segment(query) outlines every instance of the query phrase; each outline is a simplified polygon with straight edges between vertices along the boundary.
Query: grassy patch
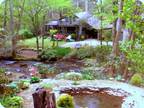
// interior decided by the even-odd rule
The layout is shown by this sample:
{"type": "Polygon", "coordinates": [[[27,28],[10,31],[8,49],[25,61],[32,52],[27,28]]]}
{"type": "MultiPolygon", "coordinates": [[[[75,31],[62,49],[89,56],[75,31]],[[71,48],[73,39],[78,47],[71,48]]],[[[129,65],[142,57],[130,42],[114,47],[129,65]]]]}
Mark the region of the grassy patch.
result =
{"type": "MultiPolygon", "coordinates": [[[[18,42],[18,46],[24,47],[27,48],[31,48],[35,49],[36,47],[36,38],[32,38],[30,39],[22,40],[18,42]]],[[[51,48],[52,47],[52,43],[54,43],[48,38],[44,40],[44,44],[45,42],[44,47],[45,48],[51,48]]],[[[42,38],[39,38],[39,44],[41,48],[42,46],[42,38]]],[[[66,42],[62,41],[59,41],[58,45],[59,43],[59,46],[64,44],[66,42]]],[[[55,43],[56,43],[56,42],[55,41],[55,43]]]]}

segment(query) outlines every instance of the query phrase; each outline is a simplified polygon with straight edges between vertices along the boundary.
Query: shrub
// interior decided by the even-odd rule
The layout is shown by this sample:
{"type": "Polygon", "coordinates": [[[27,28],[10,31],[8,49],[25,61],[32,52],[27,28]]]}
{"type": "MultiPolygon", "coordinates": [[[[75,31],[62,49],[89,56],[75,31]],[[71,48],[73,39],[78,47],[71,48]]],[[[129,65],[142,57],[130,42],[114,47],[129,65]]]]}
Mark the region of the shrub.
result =
{"type": "Polygon", "coordinates": [[[9,84],[8,83],[8,87],[14,92],[16,92],[13,94],[20,92],[20,89],[18,85],[18,82],[13,82],[9,84]]]}
{"type": "Polygon", "coordinates": [[[76,57],[81,59],[88,58],[96,57],[98,63],[99,62],[106,62],[108,58],[107,56],[111,53],[111,47],[109,46],[98,46],[95,48],[91,46],[85,46],[83,47],[82,47],[78,49],[74,49],[66,56],[69,57],[76,57]]]}
{"type": "Polygon", "coordinates": [[[42,51],[42,52],[39,56],[41,60],[55,60],[63,58],[63,57],[69,53],[70,53],[71,49],[69,48],[64,48],[57,47],[53,48],[50,48],[42,51]]]}
{"type": "Polygon", "coordinates": [[[78,49],[74,49],[71,51],[72,52],[68,54],[67,57],[76,57],[81,59],[93,57],[95,56],[94,51],[95,53],[95,49],[93,47],[89,46],[85,46],[83,47],[82,47],[78,49]]]}
{"type": "Polygon", "coordinates": [[[66,74],[65,75],[65,79],[70,80],[77,81],[82,80],[82,75],[83,74],[74,72],[70,72],[66,74]]]}
{"type": "Polygon", "coordinates": [[[66,38],[65,37],[63,34],[57,34],[53,37],[58,40],[62,40],[66,38]]]}
{"type": "Polygon", "coordinates": [[[2,96],[3,97],[12,95],[16,94],[16,90],[9,86],[9,85],[7,86],[0,86],[0,98],[2,96]]]}
{"type": "Polygon", "coordinates": [[[142,76],[139,74],[134,74],[131,79],[130,82],[132,84],[138,86],[140,86],[143,82],[142,76]]]}
{"type": "Polygon", "coordinates": [[[0,68],[0,73],[5,73],[6,69],[4,68],[0,68]]]}
{"type": "Polygon", "coordinates": [[[50,91],[52,91],[54,86],[52,84],[46,83],[44,83],[40,85],[40,87],[50,91]]]}
{"type": "Polygon", "coordinates": [[[1,102],[4,107],[9,108],[22,108],[23,104],[23,100],[24,101],[22,97],[16,96],[12,96],[14,97],[5,97],[1,102]]]}
{"type": "Polygon", "coordinates": [[[52,73],[52,74],[57,72],[56,68],[54,67],[52,67],[48,65],[43,64],[39,64],[35,67],[37,67],[40,74],[47,74],[52,73]]]}
{"type": "Polygon", "coordinates": [[[57,106],[61,108],[74,108],[74,101],[72,96],[67,94],[63,94],[58,98],[57,102],[57,106]]]}
{"type": "Polygon", "coordinates": [[[22,29],[19,31],[19,35],[23,38],[21,39],[26,39],[34,37],[33,33],[31,31],[27,29],[22,29]]]}
{"type": "Polygon", "coordinates": [[[40,74],[44,74],[48,72],[48,67],[46,65],[40,64],[38,65],[37,66],[38,70],[40,74]]]}
{"type": "Polygon", "coordinates": [[[105,45],[101,46],[97,46],[95,49],[96,59],[98,63],[107,62],[108,60],[108,56],[110,55],[112,48],[110,46],[106,46],[105,45]]]}
{"type": "Polygon", "coordinates": [[[73,33],[72,35],[71,33],[72,39],[76,39],[77,35],[73,33]]]}
{"type": "Polygon", "coordinates": [[[29,88],[30,84],[28,81],[25,81],[21,80],[18,84],[19,88],[21,89],[25,89],[29,88]]]}
{"type": "Polygon", "coordinates": [[[96,76],[93,70],[85,69],[83,70],[81,71],[83,72],[81,72],[84,80],[92,80],[96,79],[96,76]]]}
{"type": "Polygon", "coordinates": [[[4,73],[0,73],[0,85],[3,84],[9,83],[9,79],[4,73]]]}
{"type": "Polygon", "coordinates": [[[31,82],[32,83],[36,83],[40,82],[40,78],[38,77],[31,77],[30,83],[31,82]]]}
{"type": "Polygon", "coordinates": [[[144,45],[139,43],[140,42],[134,41],[137,42],[133,45],[134,42],[133,41],[130,41],[122,43],[120,47],[123,54],[125,55],[128,62],[128,67],[129,71],[134,72],[144,73],[144,59],[143,61],[144,57],[144,45]],[[131,48],[132,45],[134,48],[131,48]]]}

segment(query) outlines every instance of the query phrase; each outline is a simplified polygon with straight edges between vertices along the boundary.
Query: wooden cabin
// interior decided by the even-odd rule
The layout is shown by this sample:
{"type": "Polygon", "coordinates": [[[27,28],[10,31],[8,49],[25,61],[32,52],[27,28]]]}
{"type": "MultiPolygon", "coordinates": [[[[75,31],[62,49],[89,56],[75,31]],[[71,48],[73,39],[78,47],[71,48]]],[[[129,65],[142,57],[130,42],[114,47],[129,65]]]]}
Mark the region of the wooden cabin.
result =
{"type": "MultiPolygon", "coordinates": [[[[66,35],[72,34],[76,34],[77,36],[77,40],[79,40],[81,36],[84,36],[85,39],[90,38],[98,39],[99,37],[100,32],[99,34],[99,32],[101,28],[100,25],[101,25],[101,21],[97,18],[93,16],[87,12],[79,12],[81,13],[76,13],[74,18],[70,18],[64,17],[66,18],[51,21],[46,24],[45,25],[46,31],[48,31],[50,29],[56,29],[60,32],[59,33],[66,35]]],[[[112,27],[113,26],[109,25],[106,27],[102,29],[112,29],[112,27]]]]}

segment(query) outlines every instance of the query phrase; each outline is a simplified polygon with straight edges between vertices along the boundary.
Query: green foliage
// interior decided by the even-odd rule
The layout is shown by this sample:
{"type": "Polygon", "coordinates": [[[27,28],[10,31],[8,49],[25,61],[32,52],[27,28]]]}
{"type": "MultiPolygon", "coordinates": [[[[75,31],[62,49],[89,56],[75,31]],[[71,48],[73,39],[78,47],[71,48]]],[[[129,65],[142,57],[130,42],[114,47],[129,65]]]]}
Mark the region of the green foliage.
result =
{"type": "Polygon", "coordinates": [[[9,85],[2,85],[4,86],[0,86],[0,98],[2,96],[3,97],[13,95],[17,94],[16,93],[16,89],[13,88],[9,85]]]}
{"type": "Polygon", "coordinates": [[[6,69],[4,68],[0,68],[0,74],[3,73],[5,73],[6,69]]]}
{"type": "Polygon", "coordinates": [[[78,81],[83,79],[81,78],[83,78],[81,73],[71,72],[65,74],[65,79],[69,80],[78,81]]]}
{"type": "Polygon", "coordinates": [[[26,29],[22,29],[18,31],[20,32],[18,34],[23,38],[21,39],[25,39],[32,38],[34,36],[32,32],[30,30],[26,29]]]}
{"type": "Polygon", "coordinates": [[[3,84],[5,84],[9,82],[9,78],[3,73],[0,73],[0,85],[3,84]]]}
{"type": "Polygon", "coordinates": [[[89,80],[102,79],[106,79],[106,75],[105,77],[103,71],[102,73],[103,69],[103,68],[98,67],[94,66],[90,67],[88,67],[81,70],[81,74],[82,74],[84,80],[89,80]]]}
{"type": "Polygon", "coordinates": [[[4,68],[0,68],[0,85],[3,84],[5,84],[9,82],[9,78],[5,75],[6,69],[4,68]]]}
{"type": "Polygon", "coordinates": [[[129,62],[129,66],[128,67],[129,71],[134,72],[144,73],[144,69],[143,64],[144,66],[144,59],[143,61],[144,57],[144,45],[139,43],[140,42],[138,42],[134,44],[134,48],[131,48],[131,45],[134,43],[131,41],[127,42],[121,44],[121,48],[122,54],[123,52],[126,56],[127,61],[129,62]]]}
{"type": "Polygon", "coordinates": [[[23,106],[23,101],[24,101],[22,97],[16,96],[12,96],[14,97],[6,97],[1,100],[2,105],[6,108],[22,108],[23,106]]]}
{"type": "Polygon", "coordinates": [[[39,56],[41,60],[55,60],[60,59],[67,55],[71,50],[70,48],[63,48],[58,47],[54,48],[50,48],[42,51],[42,52],[39,56]]]}
{"type": "Polygon", "coordinates": [[[8,85],[8,86],[12,91],[13,94],[19,93],[20,91],[20,89],[18,85],[18,82],[13,82],[9,84],[8,85]]]}
{"type": "Polygon", "coordinates": [[[111,47],[109,46],[98,46],[94,48],[95,47],[87,46],[83,46],[85,47],[81,47],[80,49],[74,49],[71,51],[72,52],[68,54],[67,57],[76,57],[81,59],[88,58],[96,57],[98,63],[99,62],[107,62],[107,57],[110,55],[111,51],[111,47]]]}
{"type": "Polygon", "coordinates": [[[25,89],[29,88],[30,84],[28,81],[20,80],[18,84],[18,86],[19,88],[24,90],[25,89]]]}
{"type": "Polygon", "coordinates": [[[142,84],[143,80],[141,75],[139,74],[134,74],[131,79],[130,82],[130,83],[134,85],[139,86],[142,84]]]}
{"type": "Polygon", "coordinates": [[[63,94],[58,98],[57,102],[57,106],[60,108],[74,108],[74,102],[73,97],[67,94],[63,94]]]}
{"type": "Polygon", "coordinates": [[[106,61],[108,61],[108,57],[110,54],[112,50],[113,49],[109,46],[103,46],[105,45],[101,46],[97,46],[95,49],[96,59],[98,63],[108,62],[106,61]]]}
{"type": "Polygon", "coordinates": [[[40,74],[44,74],[48,73],[49,69],[48,71],[49,67],[49,66],[43,64],[39,64],[35,67],[37,67],[40,74]]]}
{"type": "Polygon", "coordinates": [[[54,86],[53,84],[48,83],[44,83],[39,86],[45,89],[51,90],[51,92],[54,86]]]}
{"type": "Polygon", "coordinates": [[[75,81],[71,84],[74,85],[79,85],[81,84],[77,81],[75,81]]]}
{"type": "Polygon", "coordinates": [[[96,79],[95,72],[94,74],[93,70],[89,70],[85,69],[86,70],[82,70],[82,72],[81,72],[84,80],[92,80],[96,79]]]}
{"type": "Polygon", "coordinates": [[[81,47],[80,49],[74,49],[71,51],[72,52],[68,54],[67,57],[76,57],[82,59],[86,58],[95,57],[95,49],[93,47],[89,46],[83,46],[85,47],[81,47]]]}
{"type": "Polygon", "coordinates": [[[88,46],[84,47],[83,47],[77,50],[75,49],[67,56],[70,57],[74,57],[72,56],[77,57],[81,59],[88,58],[96,57],[97,62],[100,63],[107,62],[108,60],[108,56],[110,55],[111,51],[111,47],[109,46],[98,46],[95,48],[88,46]]]}
{"type": "Polygon", "coordinates": [[[94,57],[95,55],[95,49],[93,47],[89,46],[84,46],[86,47],[83,47],[77,50],[77,57],[82,59],[87,58],[94,57]]]}
{"type": "Polygon", "coordinates": [[[105,41],[112,41],[112,34],[111,30],[106,30],[104,31],[103,32],[103,36],[105,41]]]}
{"type": "Polygon", "coordinates": [[[59,31],[56,29],[50,29],[49,31],[50,35],[54,35],[59,31]]]}
{"type": "Polygon", "coordinates": [[[38,77],[31,77],[30,83],[31,82],[32,83],[36,83],[40,82],[40,78],[38,77]]]}

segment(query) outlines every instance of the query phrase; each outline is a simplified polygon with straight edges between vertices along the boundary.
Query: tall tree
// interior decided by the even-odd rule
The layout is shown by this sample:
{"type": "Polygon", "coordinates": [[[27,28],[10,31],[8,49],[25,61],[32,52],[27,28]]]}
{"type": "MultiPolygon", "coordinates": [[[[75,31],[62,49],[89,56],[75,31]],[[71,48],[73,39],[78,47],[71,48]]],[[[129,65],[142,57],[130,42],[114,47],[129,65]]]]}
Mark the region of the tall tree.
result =
{"type": "Polygon", "coordinates": [[[119,54],[119,40],[121,35],[122,29],[122,17],[121,19],[123,10],[124,0],[119,0],[119,13],[118,11],[119,15],[117,23],[117,31],[116,36],[114,40],[113,47],[113,52],[114,56],[118,56],[119,54]]]}
{"type": "Polygon", "coordinates": [[[9,5],[10,9],[9,7],[10,11],[10,30],[11,34],[10,32],[12,44],[12,57],[16,57],[16,44],[14,30],[14,13],[13,9],[14,11],[13,4],[13,0],[11,0],[9,1],[9,5]]]}

